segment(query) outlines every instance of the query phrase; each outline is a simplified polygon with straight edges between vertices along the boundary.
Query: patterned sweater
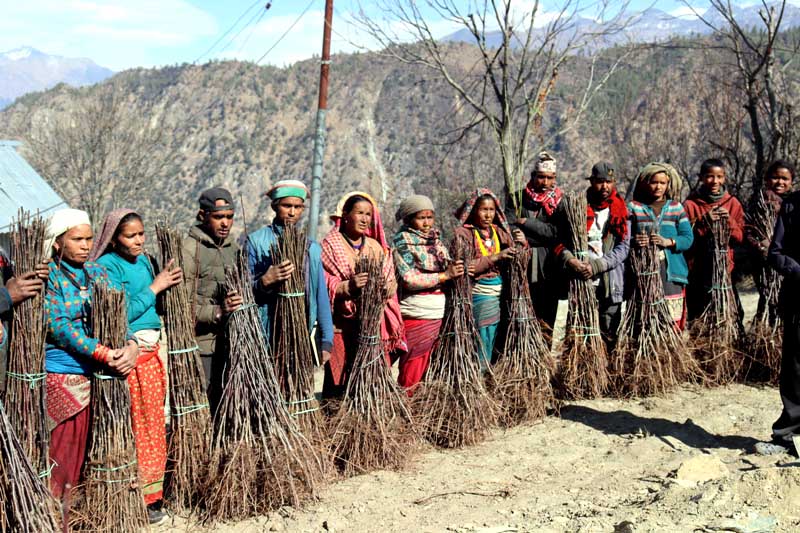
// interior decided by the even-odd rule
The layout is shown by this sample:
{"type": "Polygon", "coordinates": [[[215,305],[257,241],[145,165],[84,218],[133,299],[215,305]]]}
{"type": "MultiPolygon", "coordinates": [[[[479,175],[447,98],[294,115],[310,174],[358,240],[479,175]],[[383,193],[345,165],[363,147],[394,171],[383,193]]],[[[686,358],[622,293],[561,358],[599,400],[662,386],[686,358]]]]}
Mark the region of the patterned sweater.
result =
{"type": "Polygon", "coordinates": [[[76,269],[62,261],[60,265],[51,260],[44,304],[44,311],[47,329],[45,366],[47,371],[51,373],[89,375],[98,368],[98,362],[105,363],[108,358],[109,349],[90,336],[88,326],[90,315],[92,285],[99,281],[108,282],[108,277],[104,268],[95,262],[86,262],[83,269],[76,269]],[[86,287],[83,296],[78,286],[86,287]]]}
{"type": "Polygon", "coordinates": [[[688,267],[684,254],[692,245],[694,238],[691,224],[683,207],[679,202],[668,199],[657,218],[651,206],[635,201],[630,202],[628,208],[630,213],[632,235],[643,233],[649,233],[656,225],[658,234],[665,238],[674,239],[675,247],[664,250],[667,263],[667,279],[674,283],[684,285],[688,283],[688,267]]]}

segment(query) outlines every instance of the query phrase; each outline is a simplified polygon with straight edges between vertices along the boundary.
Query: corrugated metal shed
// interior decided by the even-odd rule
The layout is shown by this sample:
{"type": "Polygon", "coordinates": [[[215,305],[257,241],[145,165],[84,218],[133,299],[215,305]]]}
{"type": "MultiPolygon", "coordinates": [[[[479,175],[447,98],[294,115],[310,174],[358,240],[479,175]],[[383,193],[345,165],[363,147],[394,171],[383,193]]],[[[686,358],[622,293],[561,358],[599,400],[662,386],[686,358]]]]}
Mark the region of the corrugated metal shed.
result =
{"type": "Polygon", "coordinates": [[[15,149],[22,143],[15,141],[0,140],[0,233],[5,233],[21,207],[34,215],[37,211],[46,217],[50,211],[59,207],[66,207],[65,202],[50,186],[27,162],[15,149]]]}

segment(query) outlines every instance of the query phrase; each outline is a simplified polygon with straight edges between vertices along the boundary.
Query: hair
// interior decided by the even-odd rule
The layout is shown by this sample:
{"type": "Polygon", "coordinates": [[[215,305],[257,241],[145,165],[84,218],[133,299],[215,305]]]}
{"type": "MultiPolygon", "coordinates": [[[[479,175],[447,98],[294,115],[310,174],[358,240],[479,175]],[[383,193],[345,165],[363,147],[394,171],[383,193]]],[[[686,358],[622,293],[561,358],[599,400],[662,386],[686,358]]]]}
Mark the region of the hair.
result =
{"type": "Polygon", "coordinates": [[[372,202],[367,198],[363,196],[357,194],[348,198],[345,202],[342,208],[342,215],[343,217],[351,212],[357,203],[364,202],[368,202],[372,207],[372,202]]]}
{"type": "Polygon", "coordinates": [[[717,167],[725,169],[725,163],[721,159],[717,158],[710,158],[703,161],[700,167],[699,176],[703,176],[709,172],[712,168],[717,167]]]}
{"type": "Polygon", "coordinates": [[[791,162],[783,159],[776,159],[768,166],[765,172],[765,178],[769,178],[774,172],[780,169],[784,169],[788,170],[791,175],[793,181],[796,174],[796,170],[794,166],[791,162]]]}

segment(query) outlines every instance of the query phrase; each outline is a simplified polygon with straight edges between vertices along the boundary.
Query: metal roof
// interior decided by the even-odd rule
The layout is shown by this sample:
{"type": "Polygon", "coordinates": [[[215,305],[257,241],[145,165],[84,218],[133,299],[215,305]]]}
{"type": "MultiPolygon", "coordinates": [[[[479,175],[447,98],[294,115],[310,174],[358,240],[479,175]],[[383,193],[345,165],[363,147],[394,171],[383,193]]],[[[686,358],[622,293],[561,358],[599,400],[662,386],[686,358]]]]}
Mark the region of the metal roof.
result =
{"type": "Polygon", "coordinates": [[[28,163],[15,149],[22,143],[15,141],[0,140],[0,233],[8,232],[8,227],[17,216],[19,209],[23,208],[33,214],[37,212],[46,215],[53,209],[66,205],[64,201],[50,186],[28,163]]]}

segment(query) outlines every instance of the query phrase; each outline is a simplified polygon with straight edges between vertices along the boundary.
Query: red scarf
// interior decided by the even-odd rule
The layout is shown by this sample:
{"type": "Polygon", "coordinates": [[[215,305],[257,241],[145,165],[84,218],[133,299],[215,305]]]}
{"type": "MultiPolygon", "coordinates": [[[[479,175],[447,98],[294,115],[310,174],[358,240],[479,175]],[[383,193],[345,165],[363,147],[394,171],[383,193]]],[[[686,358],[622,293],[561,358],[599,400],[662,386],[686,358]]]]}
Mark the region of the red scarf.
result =
{"type": "Polygon", "coordinates": [[[536,192],[531,186],[530,181],[525,189],[525,193],[529,200],[543,209],[548,216],[551,216],[556,209],[563,195],[562,190],[557,187],[553,189],[540,192],[536,192]]]}
{"type": "Polygon", "coordinates": [[[595,221],[595,210],[601,210],[609,208],[609,215],[608,224],[611,232],[619,238],[624,240],[627,230],[628,210],[625,202],[618,194],[614,188],[608,198],[604,200],[598,200],[592,196],[595,196],[590,188],[587,192],[587,232],[595,221]]]}

